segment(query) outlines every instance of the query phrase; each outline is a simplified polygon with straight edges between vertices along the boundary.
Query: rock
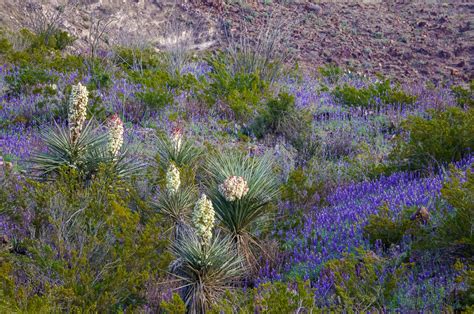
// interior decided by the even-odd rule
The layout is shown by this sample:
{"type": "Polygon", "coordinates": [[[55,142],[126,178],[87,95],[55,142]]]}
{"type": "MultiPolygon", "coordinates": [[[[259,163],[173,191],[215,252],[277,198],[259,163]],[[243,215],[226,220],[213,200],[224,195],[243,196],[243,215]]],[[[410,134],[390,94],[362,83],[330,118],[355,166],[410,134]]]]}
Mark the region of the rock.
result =
{"type": "Polygon", "coordinates": [[[313,12],[317,14],[320,14],[322,11],[322,7],[319,5],[313,3],[309,3],[306,5],[306,9],[311,12],[313,12]]]}
{"type": "Polygon", "coordinates": [[[465,66],[466,64],[465,60],[462,60],[457,63],[456,64],[457,67],[461,67],[461,68],[465,66]]]}
{"type": "Polygon", "coordinates": [[[438,50],[438,57],[443,58],[449,58],[451,57],[451,53],[447,52],[449,51],[440,50],[439,52],[438,50]]]}
{"type": "Polygon", "coordinates": [[[430,216],[429,212],[427,208],[423,206],[424,207],[419,208],[411,217],[411,220],[416,220],[421,222],[424,223],[428,222],[430,216]]]}

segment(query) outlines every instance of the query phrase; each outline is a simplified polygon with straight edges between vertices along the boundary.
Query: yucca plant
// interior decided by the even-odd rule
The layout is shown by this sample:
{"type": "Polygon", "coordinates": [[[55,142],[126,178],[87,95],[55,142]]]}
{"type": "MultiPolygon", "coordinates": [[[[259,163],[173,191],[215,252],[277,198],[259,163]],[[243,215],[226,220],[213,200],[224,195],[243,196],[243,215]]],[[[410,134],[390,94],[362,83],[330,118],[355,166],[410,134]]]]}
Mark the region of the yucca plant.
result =
{"type": "Polygon", "coordinates": [[[172,224],[172,239],[179,239],[185,231],[189,229],[189,220],[192,209],[197,199],[197,192],[195,188],[191,186],[181,188],[178,192],[174,193],[169,191],[165,191],[159,195],[158,200],[152,203],[152,207],[159,213],[163,214],[172,224]]]}
{"type": "Polygon", "coordinates": [[[231,237],[222,237],[217,234],[208,242],[203,241],[194,232],[190,231],[185,233],[183,237],[175,241],[171,248],[172,253],[176,256],[176,260],[171,266],[171,273],[184,283],[180,288],[182,297],[187,307],[188,313],[206,313],[212,304],[216,303],[226,291],[233,288],[238,281],[244,270],[242,266],[242,262],[235,248],[233,241],[231,237]]]}
{"type": "Polygon", "coordinates": [[[171,163],[175,164],[179,168],[195,166],[194,165],[201,153],[200,149],[194,146],[192,142],[184,138],[181,129],[175,129],[170,137],[166,136],[159,136],[157,140],[157,159],[161,168],[166,169],[169,165],[171,163]]]}
{"type": "Polygon", "coordinates": [[[256,255],[254,249],[260,247],[255,234],[264,229],[269,218],[268,205],[274,200],[278,193],[278,185],[272,169],[273,162],[270,155],[259,157],[250,157],[241,153],[229,152],[216,154],[209,159],[205,167],[208,178],[206,185],[217,216],[223,228],[229,232],[237,247],[238,251],[245,259],[249,266],[256,266],[256,255]]]}
{"type": "Polygon", "coordinates": [[[107,155],[103,153],[107,144],[107,134],[100,134],[94,129],[92,120],[90,120],[81,131],[79,134],[71,132],[69,128],[57,125],[53,128],[47,130],[41,135],[47,150],[46,152],[36,153],[31,159],[33,173],[41,177],[49,177],[59,173],[60,169],[65,168],[72,168],[77,170],[82,174],[86,175],[91,174],[94,169],[97,169],[99,164],[106,161],[107,155]]]}

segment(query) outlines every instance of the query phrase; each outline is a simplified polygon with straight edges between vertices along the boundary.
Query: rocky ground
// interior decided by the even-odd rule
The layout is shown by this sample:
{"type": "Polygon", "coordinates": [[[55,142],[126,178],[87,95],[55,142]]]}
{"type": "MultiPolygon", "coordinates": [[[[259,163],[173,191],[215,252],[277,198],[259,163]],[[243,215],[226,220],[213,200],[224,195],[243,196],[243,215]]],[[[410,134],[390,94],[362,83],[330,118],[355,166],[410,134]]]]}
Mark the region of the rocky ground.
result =
{"type": "MultiPolygon", "coordinates": [[[[382,73],[403,82],[429,79],[435,83],[449,81],[459,82],[471,80],[474,76],[474,3],[467,1],[410,1],[406,0],[320,1],[309,1],[299,0],[279,2],[275,0],[262,1],[184,0],[136,0],[130,1],[108,0],[81,0],[81,5],[73,10],[63,24],[71,32],[78,37],[77,47],[86,48],[91,24],[100,17],[110,22],[107,39],[108,43],[137,40],[150,42],[157,47],[162,47],[177,40],[185,40],[192,49],[206,49],[224,45],[222,24],[228,25],[235,33],[244,32],[254,38],[266,25],[269,14],[284,22],[282,27],[291,34],[288,44],[301,67],[311,69],[327,63],[333,63],[369,74],[382,73]]],[[[28,22],[20,1],[6,0],[0,3],[0,23],[10,27],[18,27],[28,22]]],[[[45,8],[53,8],[59,1],[46,1],[45,8]]]]}

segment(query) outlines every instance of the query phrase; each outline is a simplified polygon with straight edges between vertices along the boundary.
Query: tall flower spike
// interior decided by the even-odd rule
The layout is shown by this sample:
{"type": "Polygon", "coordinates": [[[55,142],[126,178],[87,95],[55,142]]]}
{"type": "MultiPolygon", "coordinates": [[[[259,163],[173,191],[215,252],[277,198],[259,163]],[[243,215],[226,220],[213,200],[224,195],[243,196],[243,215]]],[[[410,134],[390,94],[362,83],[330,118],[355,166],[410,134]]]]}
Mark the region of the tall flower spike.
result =
{"type": "Polygon", "coordinates": [[[123,135],[124,131],[123,122],[117,114],[114,114],[107,119],[106,125],[109,131],[108,148],[109,152],[113,157],[117,156],[123,144],[123,135]]]}
{"type": "Polygon", "coordinates": [[[80,83],[76,85],[72,86],[71,95],[70,94],[68,116],[69,127],[71,134],[72,141],[76,142],[82,132],[82,128],[86,118],[86,114],[88,99],[88,93],[87,88],[80,83]]]}
{"type": "Polygon", "coordinates": [[[197,202],[194,208],[192,217],[192,221],[194,225],[197,234],[205,245],[209,244],[212,238],[212,230],[214,226],[215,218],[215,212],[211,201],[207,198],[205,194],[202,194],[200,198],[197,202]]]}
{"type": "Polygon", "coordinates": [[[182,143],[182,139],[183,135],[182,129],[179,127],[177,127],[173,129],[171,136],[171,141],[175,150],[175,151],[179,151],[181,147],[182,143]]]}
{"type": "Polygon", "coordinates": [[[168,169],[166,176],[166,187],[168,191],[172,194],[174,194],[178,191],[181,184],[180,177],[179,169],[173,164],[171,163],[168,169]]]}
{"type": "Polygon", "coordinates": [[[218,186],[219,192],[224,196],[226,200],[230,202],[241,199],[243,197],[247,194],[249,190],[248,185],[244,178],[239,176],[232,176],[228,178],[222,183],[218,186]]]}

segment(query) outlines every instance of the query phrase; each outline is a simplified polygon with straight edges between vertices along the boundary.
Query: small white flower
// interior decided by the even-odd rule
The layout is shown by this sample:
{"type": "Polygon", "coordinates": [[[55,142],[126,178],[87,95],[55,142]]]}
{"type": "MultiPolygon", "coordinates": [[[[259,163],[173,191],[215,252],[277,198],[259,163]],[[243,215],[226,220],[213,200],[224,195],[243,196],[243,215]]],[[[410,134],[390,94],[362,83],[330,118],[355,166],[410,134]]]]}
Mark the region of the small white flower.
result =
{"type": "Polygon", "coordinates": [[[88,99],[88,93],[87,88],[80,83],[76,85],[72,86],[71,95],[70,94],[68,117],[69,127],[71,134],[72,140],[76,141],[82,132],[82,128],[86,118],[86,114],[88,99]]]}
{"type": "Polygon", "coordinates": [[[178,169],[174,164],[170,164],[166,176],[166,187],[169,192],[173,194],[177,192],[178,191],[181,184],[180,178],[180,174],[178,169]]]}
{"type": "Polygon", "coordinates": [[[124,131],[123,122],[116,113],[107,119],[106,125],[109,131],[109,135],[108,148],[110,154],[115,157],[117,156],[123,144],[123,135],[124,131]]]}
{"type": "Polygon", "coordinates": [[[173,131],[171,135],[171,141],[175,150],[175,151],[179,151],[181,149],[183,133],[181,128],[177,127],[173,130],[173,131]]]}
{"type": "Polygon", "coordinates": [[[205,194],[202,194],[200,198],[197,202],[194,208],[192,218],[193,223],[197,234],[203,242],[203,244],[209,244],[212,238],[212,230],[214,225],[215,219],[215,212],[211,201],[207,198],[205,194]]]}
{"type": "Polygon", "coordinates": [[[239,176],[231,176],[224,181],[224,183],[220,184],[218,188],[220,193],[224,196],[226,200],[230,202],[241,199],[243,197],[247,194],[249,190],[248,185],[244,178],[239,176]]]}

